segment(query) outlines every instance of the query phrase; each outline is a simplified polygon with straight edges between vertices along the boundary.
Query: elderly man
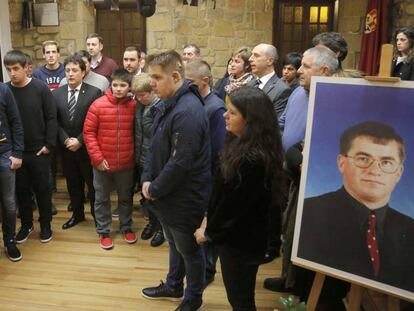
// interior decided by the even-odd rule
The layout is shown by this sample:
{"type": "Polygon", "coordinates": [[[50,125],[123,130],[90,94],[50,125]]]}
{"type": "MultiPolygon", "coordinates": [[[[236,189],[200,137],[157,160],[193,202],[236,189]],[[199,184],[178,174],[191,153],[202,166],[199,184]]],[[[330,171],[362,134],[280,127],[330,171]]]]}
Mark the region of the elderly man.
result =
{"type": "Polygon", "coordinates": [[[276,74],[274,70],[274,66],[278,59],[277,49],[272,45],[263,43],[258,45],[252,50],[252,54],[249,60],[251,65],[252,72],[257,78],[256,80],[252,80],[248,85],[256,86],[264,91],[273,103],[275,111],[278,117],[282,114],[286,106],[291,90],[276,74]]]}
{"type": "MultiPolygon", "coordinates": [[[[329,49],[324,47],[316,47],[307,50],[303,55],[301,66],[298,71],[299,75],[299,82],[300,86],[295,89],[289,99],[285,110],[279,120],[279,125],[282,132],[282,143],[286,153],[294,144],[300,143],[304,140],[306,127],[310,85],[312,76],[330,76],[338,69],[338,62],[335,53],[329,49]]],[[[284,277],[269,278],[265,279],[264,287],[271,290],[278,291],[286,290],[285,285],[285,278],[284,277]]],[[[286,243],[288,233],[285,233],[285,243],[284,248],[286,257],[286,252],[291,250],[286,243]]]]}
{"type": "Polygon", "coordinates": [[[193,44],[188,44],[184,46],[182,55],[182,59],[184,64],[190,61],[200,59],[201,57],[200,53],[200,49],[197,45],[193,44]]]}
{"type": "Polygon", "coordinates": [[[331,76],[338,68],[338,62],[335,53],[329,49],[324,47],[315,47],[307,50],[303,55],[302,64],[298,71],[299,75],[299,81],[300,87],[296,88],[289,99],[285,110],[279,120],[279,125],[282,132],[282,141],[285,152],[286,151],[295,144],[302,141],[305,135],[310,86],[312,76],[331,76]]]}
{"type": "Polygon", "coordinates": [[[353,126],[345,130],[340,137],[340,152],[337,158],[338,169],[343,174],[343,187],[335,191],[305,199],[299,241],[298,256],[305,259],[343,271],[414,292],[414,279],[411,277],[414,273],[414,220],[389,206],[390,197],[402,176],[406,154],[404,142],[400,135],[391,127],[381,122],[367,121],[353,126]]]}

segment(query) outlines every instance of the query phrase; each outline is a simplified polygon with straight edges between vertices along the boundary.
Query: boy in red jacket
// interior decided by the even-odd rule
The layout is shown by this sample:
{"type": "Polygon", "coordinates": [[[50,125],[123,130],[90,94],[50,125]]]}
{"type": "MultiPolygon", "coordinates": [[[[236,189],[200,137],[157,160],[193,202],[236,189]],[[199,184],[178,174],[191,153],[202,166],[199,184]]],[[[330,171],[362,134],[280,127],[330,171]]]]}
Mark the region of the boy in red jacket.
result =
{"type": "Polygon", "coordinates": [[[95,195],[95,208],[96,229],[100,237],[100,246],[104,249],[110,249],[114,246],[110,234],[111,222],[110,191],[115,188],[118,196],[118,202],[120,229],[126,242],[131,244],[137,241],[136,235],[131,231],[133,206],[132,197],[134,166],[134,118],[136,102],[128,96],[132,77],[125,69],[117,69],[111,77],[111,87],[107,89],[104,95],[96,100],[90,107],[85,120],[83,131],[84,139],[93,167],[95,195]]]}

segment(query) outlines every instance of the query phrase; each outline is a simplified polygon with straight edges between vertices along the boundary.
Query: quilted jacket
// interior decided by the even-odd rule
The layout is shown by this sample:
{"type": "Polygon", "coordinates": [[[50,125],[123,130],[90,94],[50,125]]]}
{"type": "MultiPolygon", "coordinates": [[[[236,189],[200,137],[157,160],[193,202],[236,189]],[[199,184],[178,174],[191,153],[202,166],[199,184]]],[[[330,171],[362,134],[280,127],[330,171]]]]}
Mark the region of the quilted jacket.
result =
{"type": "Polygon", "coordinates": [[[91,161],[92,166],[97,167],[104,159],[108,162],[110,172],[134,168],[134,119],[136,102],[130,97],[119,99],[113,96],[111,88],[108,88],[103,96],[94,101],[89,110],[85,119],[83,131],[84,139],[91,161]]]}

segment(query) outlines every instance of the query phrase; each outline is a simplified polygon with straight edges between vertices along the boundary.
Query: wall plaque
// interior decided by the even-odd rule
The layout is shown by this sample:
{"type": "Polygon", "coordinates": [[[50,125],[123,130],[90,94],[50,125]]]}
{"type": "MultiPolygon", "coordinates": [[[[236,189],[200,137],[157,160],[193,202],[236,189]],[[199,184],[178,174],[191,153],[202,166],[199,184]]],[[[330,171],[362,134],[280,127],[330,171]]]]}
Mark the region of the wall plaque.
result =
{"type": "Polygon", "coordinates": [[[34,26],[59,26],[59,17],[58,2],[57,4],[56,1],[52,3],[38,3],[34,2],[33,4],[34,26]]]}

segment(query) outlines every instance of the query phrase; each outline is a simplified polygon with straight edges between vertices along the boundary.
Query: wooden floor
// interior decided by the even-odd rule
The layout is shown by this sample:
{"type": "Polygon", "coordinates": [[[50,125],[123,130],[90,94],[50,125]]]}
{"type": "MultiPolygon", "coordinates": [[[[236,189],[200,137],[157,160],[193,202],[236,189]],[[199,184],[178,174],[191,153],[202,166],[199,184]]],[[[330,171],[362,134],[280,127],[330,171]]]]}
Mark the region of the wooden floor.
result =
{"type": "MultiPolygon", "coordinates": [[[[53,219],[53,240],[45,245],[39,242],[39,224],[35,221],[35,230],[26,242],[19,247],[22,252],[23,258],[20,262],[14,263],[8,260],[2,248],[0,259],[0,310],[4,311],[93,310],[154,310],[159,311],[175,309],[179,303],[147,300],[139,293],[143,287],[158,285],[159,281],[165,278],[168,266],[168,247],[166,243],[156,248],[149,246],[149,241],[138,240],[137,244],[127,245],[119,231],[118,220],[114,219],[113,226],[114,249],[107,251],[100,248],[98,237],[94,229],[91,215],[87,213],[87,221],[65,231],[61,229],[62,224],[71,216],[66,210],[68,199],[63,180],[59,180],[59,191],[55,194],[54,202],[59,212],[53,219]]],[[[280,259],[269,264],[261,266],[257,279],[256,301],[259,310],[273,310],[276,306],[277,294],[263,289],[263,281],[265,277],[280,275],[280,259]]],[[[216,273],[216,279],[204,292],[204,310],[230,310],[220,273],[216,273]]],[[[134,229],[140,234],[145,224],[140,212],[134,212],[134,229]]],[[[19,219],[16,228],[20,227],[19,219]]]]}

